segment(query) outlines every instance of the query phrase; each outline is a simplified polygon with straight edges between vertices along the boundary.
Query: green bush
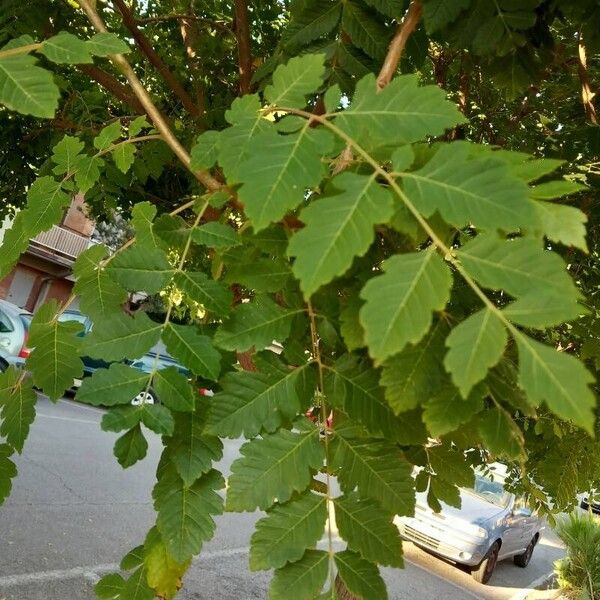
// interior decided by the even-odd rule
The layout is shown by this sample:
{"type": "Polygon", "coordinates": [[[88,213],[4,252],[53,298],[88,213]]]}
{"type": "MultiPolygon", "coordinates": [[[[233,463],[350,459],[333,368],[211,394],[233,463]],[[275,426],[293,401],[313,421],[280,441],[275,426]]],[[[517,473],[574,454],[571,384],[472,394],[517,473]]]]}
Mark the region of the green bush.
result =
{"type": "Polygon", "coordinates": [[[562,589],[572,592],[576,598],[596,600],[600,599],[600,519],[590,514],[573,514],[558,523],[557,532],[566,547],[567,554],[565,558],[557,562],[555,566],[559,584],[562,589]]]}

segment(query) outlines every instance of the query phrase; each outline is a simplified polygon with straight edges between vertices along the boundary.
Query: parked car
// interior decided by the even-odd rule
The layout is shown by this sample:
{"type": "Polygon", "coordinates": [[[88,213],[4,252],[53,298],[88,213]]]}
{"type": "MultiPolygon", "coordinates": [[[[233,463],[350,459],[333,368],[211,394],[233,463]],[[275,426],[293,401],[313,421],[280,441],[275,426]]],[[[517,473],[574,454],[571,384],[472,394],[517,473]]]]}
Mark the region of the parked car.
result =
{"type": "Polygon", "coordinates": [[[596,492],[592,492],[593,495],[591,499],[589,496],[583,496],[581,499],[580,506],[583,510],[590,511],[596,514],[600,514],[600,498],[596,492]]]}
{"type": "Polygon", "coordinates": [[[488,583],[498,561],[512,557],[516,566],[524,568],[529,564],[534,549],[540,538],[543,527],[541,518],[534,514],[523,498],[517,497],[504,488],[506,470],[503,465],[493,464],[491,476],[476,470],[474,487],[470,488],[460,488],[461,508],[457,509],[442,502],[442,510],[437,514],[428,507],[425,492],[417,494],[417,502],[414,517],[396,517],[395,522],[404,538],[452,562],[470,567],[473,578],[480,583],[488,583]]]}
{"type": "Polygon", "coordinates": [[[18,366],[22,366],[29,353],[29,351],[26,346],[30,324],[32,317],[31,313],[11,303],[4,300],[0,300],[0,371],[4,371],[10,364],[14,364],[18,366]]]}

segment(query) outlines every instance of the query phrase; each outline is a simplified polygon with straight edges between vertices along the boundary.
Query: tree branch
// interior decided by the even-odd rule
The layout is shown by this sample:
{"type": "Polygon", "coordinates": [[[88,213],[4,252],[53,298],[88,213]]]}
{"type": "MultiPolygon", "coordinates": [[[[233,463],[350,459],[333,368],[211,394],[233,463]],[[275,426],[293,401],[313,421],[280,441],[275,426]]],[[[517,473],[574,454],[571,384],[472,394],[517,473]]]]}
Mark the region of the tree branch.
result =
{"type": "MultiPolygon", "coordinates": [[[[114,54],[109,57],[113,63],[117,66],[126,77],[135,95],[139,100],[155,127],[162,135],[164,140],[183,164],[190,169],[190,157],[188,153],[171,130],[162,114],[152,101],[148,93],[123,54],[114,54]]],[[[103,33],[108,32],[104,22],[89,0],[78,0],[79,4],[96,30],[103,33]]],[[[222,189],[223,185],[205,170],[191,171],[198,181],[211,191],[222,189]]]]}
{"type": "Polygon", "coordinates": [[[132,108],[136,114],[144,114],[146,111],[138,99],[127,86],[123,84],[113,76],[107,72],[92,64],[80,64],[76,66],[80,71],[95,81],[119,100],[132,108]]]}
{"type": "Polygon", "coordinates": [[[578,65],[579,77],[581,85],[581,97],[586,116],[591,123],[598,124],[598,120],[593,100],[596,94],[591,89],[587,65],[586,47],[584,46],[581,31],[578,34],[578,65]]]}
{"type": "MultiPolygon", "coordinates": [[[[180,30],[185,47],[191,74],[195,96],[195,103],[201,116],[204,116],[206,112],[206,106],[203,82],[201,79],[201,71],[199,61],[196,50],[199,34],[197,26],[197,22],[193,20],[195,15],[191,14],[187,17],[183,17],[180,21],[180,30]]],[[[193,3],[190,3],[190,14],[191,12],[193,3]]]]}
{"type": "Polygon", "coordinates": [[[184,14],[171,14],[169,15],[143,18],[135,20],[136,25],[141,25],[164,22],[174,20],[193,20],[215,28],[220,30],[232,36],[235,34],[226,22],[208,19],[196,15],[184,14]]]}
{"type": "Polygon", "coordinates": [[[399,26],[397,32],[391,42],[385,59],[383,65],[377,78],[377,85],[379,89],[383,89],[392,79],[397,70],[402,53],[410,36],[417,26],[420,20],[422,12],[421,0],[412,0],[412,1],[402,22],[399,26]]]}
{"type": "Polygon", "coordinates": [[[181,101],[185,109],[195,118],[200,117],[200,111],[182,85],[170,70],[153,48],[149,40],[140,30],[137,26],[133,15],[123,0],[112,0],[112,2],[122,15],[123,23],[130,32],[138,46],[159,73],[163,79],[181,101]]]}
{"type": "Polygon", "coordinates": [[[250,34],[248,18],[248,9],[246,0],[235,0],[235,34],[237,42],[238,50],[239,84],[239,90],[241,95],[249,93],[252,75],[252,59],[250,41],[250,34]]]}

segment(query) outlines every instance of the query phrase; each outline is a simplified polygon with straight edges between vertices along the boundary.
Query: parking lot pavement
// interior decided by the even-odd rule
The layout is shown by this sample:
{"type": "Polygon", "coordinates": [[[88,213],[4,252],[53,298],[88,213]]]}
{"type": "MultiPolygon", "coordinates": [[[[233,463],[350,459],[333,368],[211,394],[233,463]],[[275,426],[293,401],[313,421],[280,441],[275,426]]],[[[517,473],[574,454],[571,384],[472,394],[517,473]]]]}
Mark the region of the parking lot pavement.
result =
{"type": "MultiPolygon", "coordinates": [[[[38,406],[38,415],[22,456],[18,457],[19,477],[14,481],[13,493],[0,510],[0,600],[93,600],[93,583],[105,573],[114,569],[125,552],[142,541],[154,518],[150,494],[161,447],[158,437],[150,433],[148,458],[124,472],[111,454],[117,435],[100,431],[101,410],[62,400],[55,406],[41,396],[38,406]]],[[[499,565],[490,585],[482,586],[473,582],[468,574],[426,553],[410,544],[405,544],[406,569],[401,570],[384,569],[392,600],[461,600],[472,598],[521,600],[521,591],[532,581],[551,570],[553,561],[562,552],[549,537],[539,544],[528,569],[519,569],[507,561],[499,565]]],[[[223,600],[266,598],[270,573],[251,573],[247,567],[247,546],[258,514],[228,514],[218,517],[217,534],[194,562],[185,579],[185,589],[180,596],[184,600],[216,599],[223,600]]],[[[227,442],[221,468],[227,470],[237,453],[240,441],[227,442]]]]}

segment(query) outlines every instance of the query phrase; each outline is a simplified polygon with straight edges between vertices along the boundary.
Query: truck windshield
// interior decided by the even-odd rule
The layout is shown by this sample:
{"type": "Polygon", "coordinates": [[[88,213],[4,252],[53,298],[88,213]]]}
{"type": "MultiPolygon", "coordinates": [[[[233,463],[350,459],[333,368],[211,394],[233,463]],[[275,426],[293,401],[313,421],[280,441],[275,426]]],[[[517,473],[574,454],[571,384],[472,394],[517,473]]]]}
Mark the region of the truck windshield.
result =
{"type": "Polygon", "coordinates": [[[497,480],[495,481],[479,473],[475,473],[475,482],[473,488],[462,488],[465,492],[478,497],[494,505],[502,507],[506,507],[510,499],[510,493],[505,490],[503,486],[503,483],[497,480]]]}

